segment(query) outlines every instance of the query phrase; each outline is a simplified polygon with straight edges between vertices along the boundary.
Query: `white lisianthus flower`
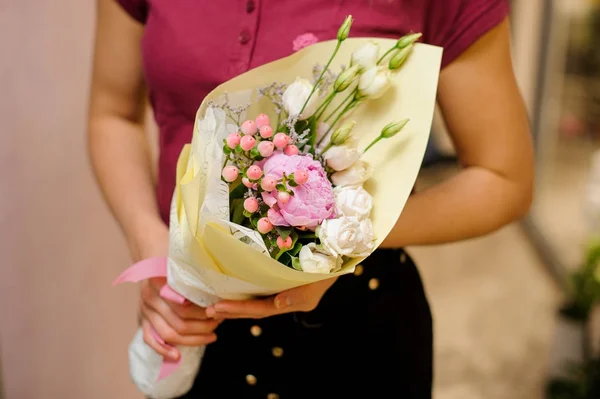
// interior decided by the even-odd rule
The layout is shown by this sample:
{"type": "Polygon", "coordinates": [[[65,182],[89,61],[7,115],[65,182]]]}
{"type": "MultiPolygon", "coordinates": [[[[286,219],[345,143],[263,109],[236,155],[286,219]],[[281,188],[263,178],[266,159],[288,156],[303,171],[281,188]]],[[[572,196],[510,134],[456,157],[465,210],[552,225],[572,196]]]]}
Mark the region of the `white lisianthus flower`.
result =
{"type": "Polygon", "coordinates": [[[374,238],[372,222],[370,218],[366,218],[360,222],[360,226],[358,234],[358,238],[353,254],[348,257],[365,257],[371,254],[375,247],[375,240],[374,238]]]}
{"type": "Polygon", "coordinates": [[[348,168],[344,170],[335,172],[331,175],[331,179],[332,183],[336,186],[357,186],[361,185],[370,177],[371,173],[371,169],[368,163],[362,160],[358,160],[348,168]]]}
{"type": "Polygon", "coordinates": [[[386,67],[376,67],[376,66],[368,69],[364,72],[361,75],[358,86],[359,94],[364,97],[368,97],[374,99],[383,95],[390,85],[390,81],[391,71],[386,67]]]}
{"type": "Polygon", "coordinates": [[[341,217],[337,218],[324,220],[320,226],[316,230],[318,238],[320,239],[321,245],[333,254],[340,256],[351,256],[355,251],[356,246],[360,239],[360,221],[355,217],[341,217]]]}
{"type": "Polygon", "coordinates": [[[369,217],[373,206],[373,198],[361,185],[356,187],[336,187],[334,191],[337,215],[340,216],[351,217],[353,216],[362,221],[369,217]]]}
{"type": "Polygon", "coordinates": [[[351,137],[342,146],[332,146],[323,154],[323,158],[326,162],[327,166],[336,171],[341,171],[346,169],[353,165],[360,157],[361,155],[357,148],[357,143],[355,139],[351,137]]]}
{"type": "Polygon", "coordinates": [[[379,45],[373,41],[368,41],[362,45],[352,53],[351,60],[351,66],[358,65],[363,69],[361,70],[366,70],[376,66],[379,57],[379,53],[380,49],[379,45]]]}
{"type": "Polygon", "coordinates": [[[341,267],[342,261],[341,257],[331,254],[324,248],[320,248],[314,243],[310,243],[303,246],[299,253],[299,260],[302,271],[310,273],[323,273],[325,274],[337,271],[341,267]]]}
{"type": "Polygon", "coordinates": [[[291,116],[298,117],[299,120],[304,120],[313,115],[319,106],[319,91],[317,88],[310,98],[308,103],[300,115],[301,110],[310,94],[313,89],[313,85],[307,80],[302,78],[298,78],[287,87],[282,96],[283,106],[287,113],[291,116]]]}

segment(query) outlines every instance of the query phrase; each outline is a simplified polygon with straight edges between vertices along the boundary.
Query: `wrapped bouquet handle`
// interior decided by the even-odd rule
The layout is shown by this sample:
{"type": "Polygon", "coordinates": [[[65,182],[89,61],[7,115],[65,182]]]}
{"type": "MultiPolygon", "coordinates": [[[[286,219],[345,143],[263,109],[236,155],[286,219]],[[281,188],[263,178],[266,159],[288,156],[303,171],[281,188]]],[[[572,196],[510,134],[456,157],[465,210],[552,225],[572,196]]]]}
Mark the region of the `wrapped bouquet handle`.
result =
{"type": "MultiPolygon", "coordinates": [[[[178,347],[181,355],[177,361],[165,359],[145,343],[141,326],[137,331],[129,347],[130,370],[133,380],[141,391],[154,399],[166,399],[182,395],[190,389],[197,373],[205,347],[178,347]]],[[[129,282],[138,282],[152,278],[167,277],[167,258],[161,257],[155,257],[146,259],[136,263],[127,269],[113,281],[113,285],[129,282]]],[[[160,297],[181,304],[186,303],[187,299],[175,291],[166,283],[160,291],[160,297]]],[[[151,333],[158,342],[167,347],[171,348],[152,327],[151,333]]]]}

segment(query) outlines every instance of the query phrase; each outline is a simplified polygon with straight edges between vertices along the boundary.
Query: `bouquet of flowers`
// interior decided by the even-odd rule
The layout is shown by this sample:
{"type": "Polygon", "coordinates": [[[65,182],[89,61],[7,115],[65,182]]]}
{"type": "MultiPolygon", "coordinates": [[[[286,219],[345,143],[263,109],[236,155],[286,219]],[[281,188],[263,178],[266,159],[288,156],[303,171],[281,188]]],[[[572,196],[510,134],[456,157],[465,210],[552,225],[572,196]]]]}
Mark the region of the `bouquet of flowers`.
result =
{"type": "MultiPolygon", "coordinates": [[[[410,34],[398,39],[348,39],[352,18],[348,17],[339,30],[336,40],[313,44],[288,57],[252,70],[221,85],[208,95],[198,110],[192,142],[184,147],[178,161],[176,187],[171,207],[169,255],[167,259],[148,259],[128,268],[115,282],[134,281],[166,275],[168,283],[160,294],[176,301],[187,300],[205,307],[222,299],[240,299],[277,293],[287,289],[352,272],[355,266],[373,252],[392,229],[414,185],[423,157],[432,120],[441,56],[441,48],[417,43],[420,34],[410,34]],[[315,63],[326,59],[324,67],[315,63]],[[335,61],[344,58],[347,65],[335,61]],[[375,145],[388,139],[387,145],[375,145]]],[[[130,345],[130,368],[134,380],[142,392],[155,399],[180,396],[191,388],[204,348],[180,347],[181,359],[175,364],[167,362],[144,343],[140,329],[130,345]]]]}

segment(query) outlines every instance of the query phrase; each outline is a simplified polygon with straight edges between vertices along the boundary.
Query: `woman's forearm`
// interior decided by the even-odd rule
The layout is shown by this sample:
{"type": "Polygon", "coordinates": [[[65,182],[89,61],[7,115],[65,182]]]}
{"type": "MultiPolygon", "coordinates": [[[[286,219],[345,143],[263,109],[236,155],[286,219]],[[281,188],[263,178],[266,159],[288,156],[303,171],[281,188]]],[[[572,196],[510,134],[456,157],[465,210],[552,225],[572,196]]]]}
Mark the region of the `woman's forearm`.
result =
{"type": "Polygon", "coordinates": [[[165,256],[168,243],[168,229],[160,218],[155,196],[150,153],[142,125],[117,116],[99,116],[90,118],[89,131],[89,148],[93,169],[109,208],[120,225],[125,235],[134,260],[150,256],[165,256]]]}
{"type": "Polygon", "coordinates": [[[442,183],[417,193],[410,197],[402,213],[393,230],[384,241],[382,247],[398,247],[437,244],[463,240],[487,234],[525,215],[531,202],[531,188],[515,182],[495,173],[480,167],[469,167],[442,183]]]}

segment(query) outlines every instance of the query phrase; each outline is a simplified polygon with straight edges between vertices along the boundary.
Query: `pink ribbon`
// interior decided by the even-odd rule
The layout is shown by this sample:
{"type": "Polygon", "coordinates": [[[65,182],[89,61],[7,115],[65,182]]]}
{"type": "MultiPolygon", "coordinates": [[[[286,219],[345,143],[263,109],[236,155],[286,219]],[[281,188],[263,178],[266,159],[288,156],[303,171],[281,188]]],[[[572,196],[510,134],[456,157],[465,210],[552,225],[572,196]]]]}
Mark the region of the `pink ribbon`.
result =
{"type": "MultiPolygon", "coordinates": [[[[143,260],[133,265],[127,269],[113,281],[112,286],[126,282],[137,282],[158,277],[167,277],[167,258],[156,257],[143,260]]],[[[173,373],[179,366],[181,362],[181,357],[176,361],[164,359],[160,369],[157,381],[159,381],[173,373]]],[[[179,304],[185,304],[187,300],[167,285],[165,284],[160,291],[160,297],[179,304]]],[[[162,345],[169,349],[173,349],[174,347],[166,343],[152,327],[151,332],[154,338],[162,345]]]]}

